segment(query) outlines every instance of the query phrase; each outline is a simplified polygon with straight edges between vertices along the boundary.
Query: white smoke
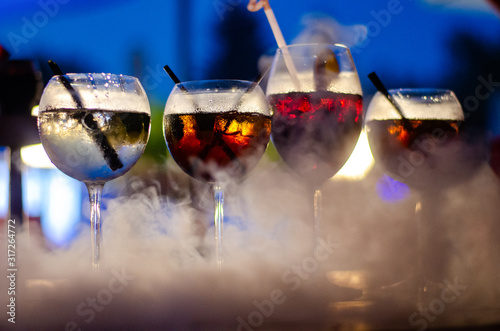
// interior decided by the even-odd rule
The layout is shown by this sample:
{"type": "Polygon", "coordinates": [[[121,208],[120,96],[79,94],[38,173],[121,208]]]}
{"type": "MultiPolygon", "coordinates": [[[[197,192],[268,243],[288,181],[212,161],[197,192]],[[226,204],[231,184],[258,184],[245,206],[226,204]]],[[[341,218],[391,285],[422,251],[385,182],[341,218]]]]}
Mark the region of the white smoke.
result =
{"type": "Polygon", "coordinates": [[[316,13],[310,13],[303,16],[301,21],[303,28],[300,34],[293,39],[293,44],[311,43],[330,44],[340,43],[345,45],[350,48],[355,46],[360,43],[364,42],[364,38],[366,38],[367,30],[366,26],[361,24],[349,25],[343,25],[332,17],[328,15],[316,13]]]}
{"type": "MultiPolygon", "coordinates": [[[[97,276],[90,267],[90,242],[87,228],[70,247],[50,250],[20,230],[17,235],[16,325],[3,318],[0,323],[2,330],[117,330],[240,330],[273,329],[313,330],[337,326],[352,327],[363,325],[382,328],[461,325],[476,325],[500,322],[499,241],[500,182],[486,165],[470,179],[445,192],[439,209],[440,235],[449,239],[452,247],[425,258],[446,257],[447,267],[441,278],[443,284],[459,286],[443,293],[454,300],[442,301],[439,296],[429,302],[426,314],[420,313],[415,306],[414,284],[410,282],[415,271],[416,230],[413,209],[415,198],[414,194],[397,203],[384,203],[376,194],[375,185],[381,174],[376,168],[364,180],[355,182],[331,181],[324,186],[322,215],[323,223],[322,240],[313,240],[311,196],[295,178],[279,165],[265,160],[242,183],[233,185],[226,192],[226,220],[224,236],[225,263],[221,271],[215,266],[213,230],[211,226],[211,197],[208,190],[202,190],[195,208],[192,200],[176,200],[158,194],[158,186],[135,181],[135,193],[109,201],[104,217],[101,271],[97,276]],[[406,285],[392,290],[391,285],[401,282],[406,285]]],[[[1,298],[5,298],[8,283],[3,276],[1,298]]],[[[7,270],[5,254],[1,268],[7,270]]],[[[186,190],[177,196],[188,197],[186,190]]]]}

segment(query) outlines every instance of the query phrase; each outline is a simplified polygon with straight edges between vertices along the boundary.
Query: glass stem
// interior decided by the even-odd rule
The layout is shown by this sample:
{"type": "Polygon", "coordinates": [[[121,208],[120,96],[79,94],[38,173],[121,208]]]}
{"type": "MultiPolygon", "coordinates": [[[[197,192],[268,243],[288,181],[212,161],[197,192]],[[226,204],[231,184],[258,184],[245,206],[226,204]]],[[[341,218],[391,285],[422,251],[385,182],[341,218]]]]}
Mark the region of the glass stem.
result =
{"type": "Polygon", "coordinates": [[[223,257],[222,242],[224,210],[224,193],[222,188],[219,184],[214,184],[213,188],[214,194],[214,219],[215,241],[215,252],[217,265],[220,269],[223,264],[223,257]]]}
{"type": "Polygon", "coordinates": [[[317,239],[320,238],[321,234],[321,205],[322,191],[319,189],[315,189],[313,197],[314,219],[314,224],[315,242],[316,244],[317,239]]]}
{"type": "Polygon", "coordinates": [[[417,308],[424,308],[423,306],[425,305],[424,298],[426,279],[424,272],[423,257],[422,229],[422,201],[419,199],[416,203],[415,207],[415,211],[417,235],[417,263],[416,267],[417,283],[417,308]]]}
{"type": "Polygon", "coordinates": [[[91,224],[91,238],[92,260],[92,265],[94,270],[99,270],[100,255],[101,235],[101,224],[100,219],[101,199],[104,183],[85,183],[87,187],[89,193],[89,197],[91,210],[90,218],[91,224]]]}

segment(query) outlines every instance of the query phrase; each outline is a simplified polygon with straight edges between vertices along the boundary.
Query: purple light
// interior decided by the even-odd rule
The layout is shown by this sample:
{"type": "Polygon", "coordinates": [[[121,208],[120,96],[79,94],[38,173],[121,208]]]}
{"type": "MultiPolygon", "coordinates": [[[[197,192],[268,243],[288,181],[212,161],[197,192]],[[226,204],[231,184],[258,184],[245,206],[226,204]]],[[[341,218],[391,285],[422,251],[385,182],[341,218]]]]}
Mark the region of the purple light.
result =
{"type": "Polygon", "coordinates": [[[389,203],[395,203],[403,200],[408,197],[410,193],[410,189],[407,185],[392,178],[384,174],[378,181],[376,185],[376,190],[378,195],[382,201],[389,203]]]}

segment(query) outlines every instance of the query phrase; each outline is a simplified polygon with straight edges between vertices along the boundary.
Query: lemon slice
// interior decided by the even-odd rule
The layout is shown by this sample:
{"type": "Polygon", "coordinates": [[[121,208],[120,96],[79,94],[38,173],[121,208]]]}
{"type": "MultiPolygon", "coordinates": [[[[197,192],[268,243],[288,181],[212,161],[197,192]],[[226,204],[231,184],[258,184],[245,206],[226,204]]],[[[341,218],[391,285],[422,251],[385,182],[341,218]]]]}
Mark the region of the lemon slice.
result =
{"type": "Polygon", "coordinates": [[[326,90],[332,81],[339,75],[340,69],[338,62],[335,55],[333,51],[329,49],[325,49],[319,53],[314,65],[314,78],[317,91],[326,90]]]}

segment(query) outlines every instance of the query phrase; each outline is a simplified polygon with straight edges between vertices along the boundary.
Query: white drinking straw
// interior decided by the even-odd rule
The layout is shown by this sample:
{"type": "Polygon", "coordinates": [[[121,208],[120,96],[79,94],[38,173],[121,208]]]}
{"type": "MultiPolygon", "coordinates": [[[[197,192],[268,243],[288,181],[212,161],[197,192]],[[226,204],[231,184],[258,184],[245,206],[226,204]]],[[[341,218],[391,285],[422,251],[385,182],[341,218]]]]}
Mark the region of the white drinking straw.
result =
{"type": "Polygon", "coordinates": [[[258,11],[263,8],[269,23],[278,46],[281,50],[284,58],[285,64],[291,76],[292,81],[297,88],[301,87],[300,86],[296,69],[288,51],[286,43],[273,11],[270,5],[268,0],[250,0],[247,7],[248,10],[254,12],[258,11]]]}

